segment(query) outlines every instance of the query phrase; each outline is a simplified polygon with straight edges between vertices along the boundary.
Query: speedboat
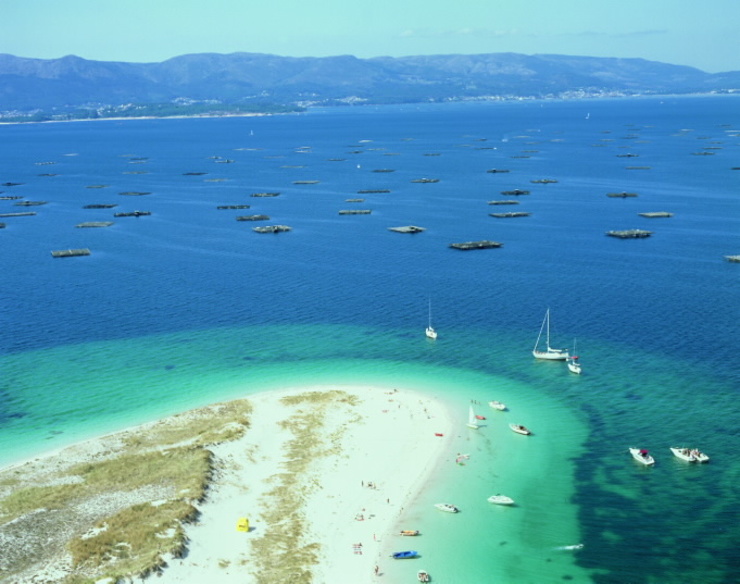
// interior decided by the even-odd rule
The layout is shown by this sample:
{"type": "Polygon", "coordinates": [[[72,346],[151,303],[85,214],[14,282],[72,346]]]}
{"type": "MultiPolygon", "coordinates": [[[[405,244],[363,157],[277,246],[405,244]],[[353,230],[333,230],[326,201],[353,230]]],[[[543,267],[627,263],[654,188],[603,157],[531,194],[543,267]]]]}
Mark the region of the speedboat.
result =
{"type": "Polygon", "coordinates": [[[510,429],[515,432],[524,435],[531,435],[532,433],[529,429],[524,426],[519,424],[515,424],[511,423],[512,424],[509,424],[510,429]]]}
{"type": "Polygon", "coordinates": [[[629,451],[633,458],[642,464],[647,465],[654,465],[655,461],[646,449],[630,448],[629,447],[629,451]]]}
{"type": "Polygon", "coordinates": [[[459,510],[455,505],[439,503],[434,505],[437,509],[443,511],[451,513],[457,513],[460,511],[459,510]]]}
{"type": "Polygon", "coordinates": [[[418,556],[418,551],[409,550],[407,551],[396,552],[390,555],[394,559],[407,559],[414,558],[418,556]]]}
{"type": "Polygon", "coordinates": [[[430,577],[427,571],[423,570],[419,570],[417,573],[417,578],[419,582],[430,582],[430,577]]]}
{"type": "Polygon", "coordinates": [[[688,462],[706,462],[710,459],[706,454],[702,452],[697,449],[681,448],[675,447],[670,447],[671,452],[677,457],[688,462]]]}
{"type": "Polygon", "coordinates": [[[406,536],[416,536],[420,534],[419,530],[402,530],[399,535],[406,536]]]}
{"type": "Polygon", "coordinates": [[[487,404],[492,408],[497,410],[502,411],[506,410],[506,405],[501,402],[495,400],[487,402],[489,403],[487,404]]]}
{"type": "Polygon", "coordinates": [[[514,500],[506,495],[497,494],[488,498],[488,502],[501,505],[514,505],[514,500]]]}

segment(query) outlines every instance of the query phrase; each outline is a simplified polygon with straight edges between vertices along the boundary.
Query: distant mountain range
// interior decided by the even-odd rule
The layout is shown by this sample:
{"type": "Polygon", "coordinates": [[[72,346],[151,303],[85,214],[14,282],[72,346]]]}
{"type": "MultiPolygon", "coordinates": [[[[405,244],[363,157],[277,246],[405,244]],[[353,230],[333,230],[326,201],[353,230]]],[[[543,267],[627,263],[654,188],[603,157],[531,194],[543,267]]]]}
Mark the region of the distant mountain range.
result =
{"type": "Polygon", "coordinates": [[[638,59],[604,58],[504,53],[472,55],[446,55],[359,59],[351,56],[293,58],[265,54],[236,53],[232,54],[193,54],[180,56],[158,63],[136,63],[92,61],[73,56],[47,60],[0,54],[0,111],[19,110],[60,110],[103,105],[211,102],[226,104],[297,104],[382,103],[534,97],[727,92],[740,89],[740,71],[710,74],[694,68],[638,59]]]}

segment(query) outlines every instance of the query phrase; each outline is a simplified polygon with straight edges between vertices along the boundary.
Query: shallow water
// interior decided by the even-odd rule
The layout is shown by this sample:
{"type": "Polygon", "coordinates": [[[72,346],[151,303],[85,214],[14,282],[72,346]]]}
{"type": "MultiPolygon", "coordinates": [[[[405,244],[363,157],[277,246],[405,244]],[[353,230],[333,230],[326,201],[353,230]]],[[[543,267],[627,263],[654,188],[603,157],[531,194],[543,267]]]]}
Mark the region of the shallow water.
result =
{"type": "MultiPolygon", "coordinates": [[[[306,115],[215,120],[157,120],[2,127],[1,182],[24,182],[1,193],[48,201],[34,217],[4,218],[0,326],[0,456],[4,463],[184,409],[273,387],[325,383],[412,387],[441,396],[460,412],[460,431],[451,448],[472,454],[465,467],[453,462],[408,511],[409,527],[425,532],[416,542],[423,559],[384,568],[404,578],[422,566],[441,581],[562,581],[612,583],[731,582],[738,561],[735,482],[740,465],[736,446],[738,373],[731,340],[738,336],[738,270],[721,256],[740,251],[740,204],[737,199],[740,157],[736,97],[375,107],[316,111],[306,115]],[[530,354],[546,307],[552,307],[554,343],[569,347],[576,336],[585,374],[574,377],[562,363],[536,362],[530,354]],[[469,400],[509,403],[510,412],[485,412],[487,426],[475,432],[464,427],[469,400]],[[261,213],[294,228],[289,234],[258,235],[234,216],[261,213]],[[669,445],[698,446],[713,458],[707,466],[688,465],[670,455],[669,445]],[[112,220],[112,211],[150,209],[152,217],[117,219],[109,229],[74,229],[81,221],[112,220]],[[501,249],[458,253],[448,243],[481,239],[502,241],[501,249]],[[657,459],[655,468],[639,468],[626,453],[629,446],[647,447],[657,459]],[[606,230],[637,228],[655,231],[650,239],[620,240],[603,236],[606,230]],[[514,187],[531,190],[516,206],[488,206],[514,187]],[[90,247],[87,258],[51,259],[50,249],[90,247]],[[491,506],[485,498],[500,491],[518,500],[512,509],[491,506]],[[447,499],[464,509],[457,517],[441,514],[431,505],[447,499]],[[386,227],[412,224],[428,228],[417,236],[392,233],[386,227]],[[508,420],[523,423],[536,431],[529,439],[508,431],[508,420]],[[439,340],[424,338],[429,298],[439,340]],[[531,211],[529,218],[495,219],[488,212],[531,211]],[[674,211],[670,219],[644,219],[637,212],[674,211]],[[372,208],[372,215],[339,216],[344,208],[372,208]],[[89,203],[117,203],[114,210],[81,209],[89,203]],[[215,210],[221,204],[251,204],[250,210],[215,210]],[[638,192],[638,198],[612,199],[606,192],[638,192]],[[260,191],[281,191],[279,198],[250,198],[260,191]],[[439,184],[411,183],[421,177],[440,178],[439,184]],[[546,186],[529,182],[543,177],[559,180],[546,186]],[[126,191],[152,192],[139,198],[117,194],[126,191]],[[357,194],[358,190],[381,188],[391,193],[357,194]],[[294,180],[320,180],[316,185],[293,185],[294,180]],[[554,549],[583,542],[580,550],[554,549]],[[485,173],[496,166],[510,173],[485,173]],[[221,164],[212,155],[235,160],[221,164]]],[[[0,200],[0,212],[24,211],[11,200],[0,200]]]]}

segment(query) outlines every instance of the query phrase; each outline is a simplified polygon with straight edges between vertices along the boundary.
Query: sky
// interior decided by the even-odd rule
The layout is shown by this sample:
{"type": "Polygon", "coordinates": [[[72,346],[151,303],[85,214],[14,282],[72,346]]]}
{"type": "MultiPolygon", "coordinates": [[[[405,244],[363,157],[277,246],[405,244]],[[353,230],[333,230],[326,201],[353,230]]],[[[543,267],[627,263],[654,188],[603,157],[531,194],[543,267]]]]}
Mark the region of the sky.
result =
{"type": "Polygon", "coordinates": [[[298,57],[348,55],[359,57],[494,53],[553,54],[644,59],[691,66],[711,73],[740,70],[740,0],[263,0],[0,0],[0,52],[28,58],[53,59],[69,55],[100,61],[159,62],[184,54],[249,52],[298,57]]]}

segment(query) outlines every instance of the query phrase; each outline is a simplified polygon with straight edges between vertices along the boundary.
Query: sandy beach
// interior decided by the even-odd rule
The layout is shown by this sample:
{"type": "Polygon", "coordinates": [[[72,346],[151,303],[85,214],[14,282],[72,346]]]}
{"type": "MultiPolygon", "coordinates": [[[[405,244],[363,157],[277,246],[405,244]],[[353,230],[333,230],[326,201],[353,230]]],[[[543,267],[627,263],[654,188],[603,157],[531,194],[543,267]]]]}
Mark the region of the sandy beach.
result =
{"type": "MultiPolygon", "coordinates": [[[[215,582],[222,583],[334,582],[349,579],[353,582],[380,582],[392,551],[414,548],[414,537],[400,537],[399,530],[416,528],[403,523],[404,513],[446,454],[453,422],[445,404],[428,395],[404,389],[355,386],[314,386],[289,388],[248,396],[250,412],[248,430],[240,438],[207,446],[215,470],[203,500],[194,503],[198,519],[185,525],[186,547],[180,557],[165,556],[163,568],[143,580],[167,583],[215,582]],[[249,520],[249,532],[236,529],[241,517],[249,520]]],[[[60,582],[74,570],[63,549],[54,556],[41,558],[18,579],[2,577],[9,565],[0,566],[0,582],[60,582]]],[[[68,464],[98,458],[121,438],[116,435],[84,443],[56,455],[55,461],[41,459],[15,468],[31,474],[33,464],[45,468],[59,465],[60,456],[68,464]]],[[[120,505],[166,499],[170,495],[155,488],[129,495],[120,505]]],[[[4,546],[22,544],[17,533],[11,537],[0,524],[0,556],[4,546]]],[[[146,434],[149,425],[127,431],[127,435],[146,434]]],[[[115,507],[105,496],[98,504],[115,507]]],[[[85,515],[100,516],[93,508],[85,515]]],[[[84,503],[95,507],[95,500],[84,503]]]]}

